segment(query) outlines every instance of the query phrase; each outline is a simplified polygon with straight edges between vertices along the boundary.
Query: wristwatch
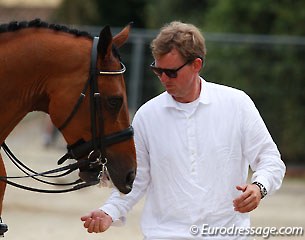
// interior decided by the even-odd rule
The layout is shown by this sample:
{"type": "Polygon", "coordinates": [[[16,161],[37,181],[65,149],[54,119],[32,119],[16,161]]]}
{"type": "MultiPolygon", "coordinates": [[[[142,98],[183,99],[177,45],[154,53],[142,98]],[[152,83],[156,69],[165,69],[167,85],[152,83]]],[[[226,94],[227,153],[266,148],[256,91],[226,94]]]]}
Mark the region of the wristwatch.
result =
{"type": "Polygon", "coordinates": [[[254,182],[251,184],[254,184],[258,186],[260,190],[261,195],[261,199],[262,199],[267,195],[267,191],[263,184],[262,184],[258,182],[254,182]]]}

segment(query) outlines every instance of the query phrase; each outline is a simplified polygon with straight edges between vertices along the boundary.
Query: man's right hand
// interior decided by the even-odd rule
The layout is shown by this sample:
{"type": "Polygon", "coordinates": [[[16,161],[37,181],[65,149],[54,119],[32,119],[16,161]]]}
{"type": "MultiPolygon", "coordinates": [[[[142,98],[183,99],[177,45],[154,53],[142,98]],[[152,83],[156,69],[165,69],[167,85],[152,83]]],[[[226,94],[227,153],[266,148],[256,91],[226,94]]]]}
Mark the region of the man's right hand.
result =
{"type": "Polygon", "coordinates": [[[81,219],[84,223],[84,227],[86,228],[89,233],[98,233],[106,231],[111,225],[112,223],[112,218],[107,214],[101,210],[99,209],[97,209],[86,215],[81,217],[81,219]]]}

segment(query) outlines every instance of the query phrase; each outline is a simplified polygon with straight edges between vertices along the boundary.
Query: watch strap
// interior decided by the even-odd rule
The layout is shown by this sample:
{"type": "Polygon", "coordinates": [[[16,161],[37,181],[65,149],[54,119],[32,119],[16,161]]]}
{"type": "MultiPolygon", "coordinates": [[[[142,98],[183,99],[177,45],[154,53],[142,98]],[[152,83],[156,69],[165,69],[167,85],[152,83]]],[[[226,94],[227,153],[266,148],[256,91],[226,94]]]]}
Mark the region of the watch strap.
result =
{"type": "Polygon", "coordinates": [[[262,184],[258,182],[254,182],[251,184],[254,184],[258,186],[260,190],[261,195],[261,199],[262,199],[267,195],[267,191],[263,184],[262,184]]]}

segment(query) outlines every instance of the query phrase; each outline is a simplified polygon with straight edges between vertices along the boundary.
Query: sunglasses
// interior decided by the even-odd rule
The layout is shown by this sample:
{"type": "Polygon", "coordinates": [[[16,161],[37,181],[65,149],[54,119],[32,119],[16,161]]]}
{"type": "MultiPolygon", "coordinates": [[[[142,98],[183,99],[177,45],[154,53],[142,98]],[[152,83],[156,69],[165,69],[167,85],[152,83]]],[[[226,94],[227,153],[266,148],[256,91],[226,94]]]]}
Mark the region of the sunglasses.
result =
{"type": "Polygon", "coordinates": [[[150,67],[155,74],[159,77],[161,77],[164,72],[169,78],[177,78],[178,73],[177,72],[185,66],[190,63],[194,61],[195,60],[190,60],[186,62],[186,63],[179,67],[175,69],[173,69],[159,68],[155,66],[155,60],[150,66],[150,67]]]}

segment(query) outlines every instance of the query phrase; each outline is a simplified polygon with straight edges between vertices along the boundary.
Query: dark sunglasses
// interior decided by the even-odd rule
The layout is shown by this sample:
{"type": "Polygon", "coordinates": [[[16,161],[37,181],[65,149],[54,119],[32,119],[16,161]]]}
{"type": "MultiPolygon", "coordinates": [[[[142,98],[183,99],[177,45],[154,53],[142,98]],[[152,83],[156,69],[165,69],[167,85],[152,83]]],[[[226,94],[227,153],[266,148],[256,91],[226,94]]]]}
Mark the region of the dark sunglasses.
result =
{"type": "Polygon", "coordinates": [[[159,68],[155,66],[155,60],[150,66],[150,67],[155,74],[159,77],[163,76],[162,75],[162,73],[164,73],[170,78],[176,78],[178,74],[177,72],[185,66],[190,63],[194,61],[195,60],[190,60],[186,62],[186,63],[179,67],[175,69],[173,69],[159,68]]]}

